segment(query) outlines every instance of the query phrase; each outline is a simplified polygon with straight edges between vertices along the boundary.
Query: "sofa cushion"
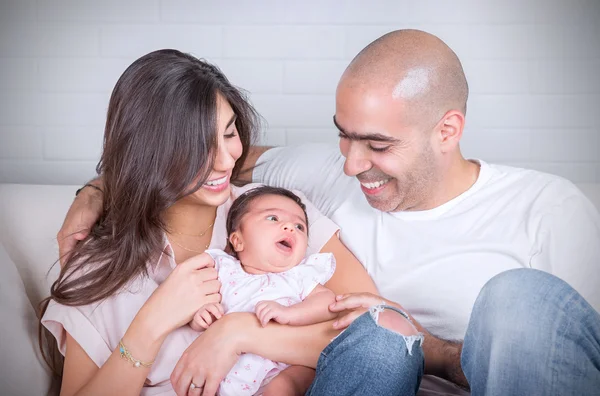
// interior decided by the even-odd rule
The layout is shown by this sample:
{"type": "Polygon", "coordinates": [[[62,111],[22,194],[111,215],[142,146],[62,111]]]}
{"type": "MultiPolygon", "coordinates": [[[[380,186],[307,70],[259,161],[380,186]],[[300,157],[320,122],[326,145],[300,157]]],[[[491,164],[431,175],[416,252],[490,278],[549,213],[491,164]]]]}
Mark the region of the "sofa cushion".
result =
{"type": "Polygon", "coordinates": [[[2,274],[0,278],[0,313],[3,319],[0,325],[0,332],[2,336],[0,343],[1,366],[0,371],[0,395],[43,395],[48,392],[51,381],[49,370],[43,361],[39,352],[37,337],[38,321],[33,307],[27,295],[18,271],[1,243],[0,245],[0,270],[2,274]]]}

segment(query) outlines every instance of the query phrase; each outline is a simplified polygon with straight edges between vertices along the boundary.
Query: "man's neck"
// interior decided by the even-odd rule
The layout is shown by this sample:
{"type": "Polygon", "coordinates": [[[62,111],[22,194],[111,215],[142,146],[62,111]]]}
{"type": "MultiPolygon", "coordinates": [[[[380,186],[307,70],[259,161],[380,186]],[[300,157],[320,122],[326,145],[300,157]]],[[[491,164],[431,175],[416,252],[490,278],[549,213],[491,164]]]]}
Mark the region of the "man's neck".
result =
{"type": "Polygon", "coordinates": [[[480,168],[480,164],[475,162],[464,159],[459,153],[450,163],[445,165],[446,172],[441,174],[440,180],[435,187],[434,191],[431,191],[430,199],[426,209],[433,209],[447,203],[469,190],[475,183],[479,176],[480,168]]]}

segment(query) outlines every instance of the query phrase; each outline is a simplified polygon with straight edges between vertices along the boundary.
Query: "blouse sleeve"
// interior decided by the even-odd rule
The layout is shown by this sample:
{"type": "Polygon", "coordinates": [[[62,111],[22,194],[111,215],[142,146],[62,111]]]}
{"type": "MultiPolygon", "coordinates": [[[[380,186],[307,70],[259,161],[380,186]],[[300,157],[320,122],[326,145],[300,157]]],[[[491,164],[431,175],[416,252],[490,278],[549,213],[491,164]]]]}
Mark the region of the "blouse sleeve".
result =
{"type": "Polygon", "coordinates": [[[60,353],[64,356],[66,352],[66,333],[70,334],[72,338],[76,341],[99,368],[108,360],[112,352],[106,339],[102,336],[101,332],[90,320],[89,316],[85,315],[86,307],[81,307],[67,306],[51,301],[41,321],[41,322],[50,332],[55,337],[60,353]]]}

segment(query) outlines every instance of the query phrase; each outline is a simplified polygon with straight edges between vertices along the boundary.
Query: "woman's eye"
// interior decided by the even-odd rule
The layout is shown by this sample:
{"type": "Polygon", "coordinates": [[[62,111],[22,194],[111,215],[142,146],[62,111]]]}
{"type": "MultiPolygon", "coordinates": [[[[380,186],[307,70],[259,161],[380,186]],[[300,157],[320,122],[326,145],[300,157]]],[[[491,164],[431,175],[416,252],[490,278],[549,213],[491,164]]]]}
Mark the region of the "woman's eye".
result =
{"type": "Polygon", "coordinates": [[[231,133],[224,135],[225,138],[233,138],[237,136],[237,130],[238,129],[234,128],[231,133]]]}
{"type": "Polygon", "coordinates": [[[296,227],[298,230],[303,232],[305,229],[304,225],[300,224],[296,224],[296,227]]]}
{"type": "Polygon", "coordinates": [[[270,215],[266,217],[266,220],[270,221],[274,221],[274,222],[278,221],[278,220],[277,216],[274,215],[270,215]]]}

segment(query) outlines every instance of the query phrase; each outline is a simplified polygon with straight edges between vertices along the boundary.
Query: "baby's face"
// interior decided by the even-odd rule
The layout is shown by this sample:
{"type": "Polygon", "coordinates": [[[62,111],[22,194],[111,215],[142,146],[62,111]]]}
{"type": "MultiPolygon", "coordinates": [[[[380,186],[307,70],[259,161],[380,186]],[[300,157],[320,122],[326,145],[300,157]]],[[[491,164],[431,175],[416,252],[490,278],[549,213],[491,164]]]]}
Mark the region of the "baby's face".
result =
{"type": "Polygon", "coordinates": [[[265,195],[254,200],[249,206],[248,212],[242,217],[239,229],[233,234],[237,233],[238,246],[232,241],[241,262],[248,269],[253,269],[259,272],[282,272],[290,269],[301,262],[305,255],[308,241],[306,219],[303,211],[291,198],[275,195],[265,195]]]}

